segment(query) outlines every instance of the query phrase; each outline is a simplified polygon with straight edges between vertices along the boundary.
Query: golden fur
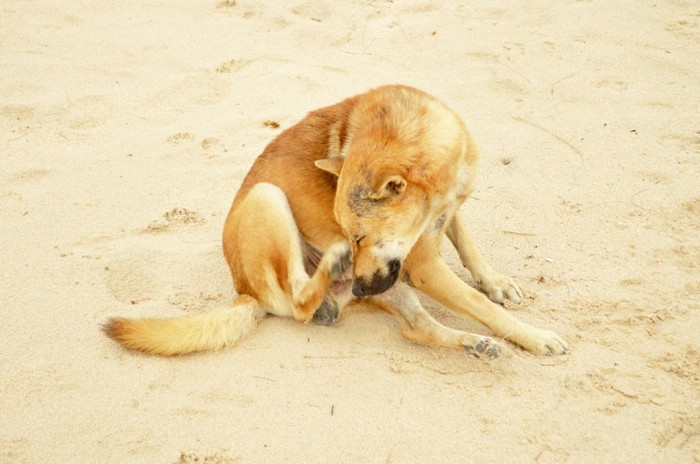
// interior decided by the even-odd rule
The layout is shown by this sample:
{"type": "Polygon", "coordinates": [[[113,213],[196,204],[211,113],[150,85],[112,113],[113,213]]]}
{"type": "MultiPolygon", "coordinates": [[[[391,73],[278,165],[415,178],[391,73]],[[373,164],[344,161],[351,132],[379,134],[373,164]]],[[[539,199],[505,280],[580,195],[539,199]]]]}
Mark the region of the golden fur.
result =
{"type": "Polygon", "coordinates": [[[272,141],[252,166],[234,200],[223,231],[223,249],[239,296],[232,307],[218,309],[195,316],[166,319],[111,319],[104,327],[106,334],[128,348],[166,356],[220,348],[233,343],[254,327],[256,320],[266,313],[330,325],[352,298],[360,297],[397,317],[403,336],[419,343],[463,349],[474,356],[497,357],[500,345],[492,338],[447,328],[433,319],[421,305],[413,289],[417,289],[458,314],[474,318],[489,327],[497,337],[507,339],[536,354],[562,354],[568,344],[554,332],[535,328],[517,320],[497,304],[506,298],[516,301],[523,295],[512,280],[494,271],[481,257],[457,212],[474,188],[479,151],[460,117],[445,105],[424,92],[406,86],[385,86],[315,111],[272,141]],[[439,256],[439,244],[445,234],[486,295],[459,280],[439,256]]]}

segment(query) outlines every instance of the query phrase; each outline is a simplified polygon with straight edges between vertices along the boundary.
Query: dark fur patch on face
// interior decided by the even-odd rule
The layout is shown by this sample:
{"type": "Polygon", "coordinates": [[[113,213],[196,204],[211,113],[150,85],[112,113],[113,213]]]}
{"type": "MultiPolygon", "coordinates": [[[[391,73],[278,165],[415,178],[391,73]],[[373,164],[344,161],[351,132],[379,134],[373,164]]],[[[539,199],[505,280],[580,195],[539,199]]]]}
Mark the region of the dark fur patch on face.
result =
{"type": "Polygon", "coordinates": [[[369,212],[377,207],[386,203],[386,199],[377,199],[371,198],[373,191],[371,188],[365,185],[357,185],[348,193],[348,205],[351,211],[359,217],[367,216],[369,212]]]}
{"type": "Polygon", "coordinates": [[[371,191],[367,186],[358,185],[351,190],[348,195],[348,203],[351,208],[362,202],[367,198],[371,191]]]}
{"type": "Polygon", "coordinates": [[[359,185],[355,187],[349,192],[348,197],[348,205],[351,211],[361,217],[366,215],[370,208],[369,201],[368,203],[367,196],[370,194],[371,190],[367,187],[359,185]]]}

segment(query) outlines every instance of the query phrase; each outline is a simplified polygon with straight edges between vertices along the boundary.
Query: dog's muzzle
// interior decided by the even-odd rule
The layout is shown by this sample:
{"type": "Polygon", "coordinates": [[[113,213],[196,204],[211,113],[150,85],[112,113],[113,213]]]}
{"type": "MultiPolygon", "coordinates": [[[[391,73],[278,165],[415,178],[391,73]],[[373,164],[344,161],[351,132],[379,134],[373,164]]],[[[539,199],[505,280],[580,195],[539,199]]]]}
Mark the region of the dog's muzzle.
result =
{"type": "Polygon", "coordinates": [[[357,297],[362,297],[381,294],[390,288],[395,283],[398,278],[401,266],[401,262],[397,259],[393,259],[388,264],[388,272],[386,275],[377,271],[369,282],[357,278],[353,279],[352,290],[353,295],[357,297]]]}

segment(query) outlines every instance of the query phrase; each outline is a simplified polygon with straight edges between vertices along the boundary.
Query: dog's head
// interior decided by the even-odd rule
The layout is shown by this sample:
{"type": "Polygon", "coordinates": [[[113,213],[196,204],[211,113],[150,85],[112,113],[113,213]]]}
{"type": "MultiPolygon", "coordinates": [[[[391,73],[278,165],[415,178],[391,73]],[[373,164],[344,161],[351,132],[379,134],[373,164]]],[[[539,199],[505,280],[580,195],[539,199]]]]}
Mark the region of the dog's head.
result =
{"type": "Polygon", "coordinates": [[[353,254],[353,286],[352,291],[355,296],[367,296],[379,294],[387,290],[396,282],[403,262],[431,221],[429,192],[412,183],[401,169],[394,165],[383,163],[363,163],[359,157],[354,157],[351,152],[346,158],[334,158],[316,161],[316,165],[323,170],[336,174],[338,179],[334,208],[335,217],[344,234],[352,244],[353,254]]]}
{"type": "Polygon", "coordinates": [[[343,157],[317,161],[320,168],[338,175],[338,189],[336,194],[334,211],[336,220],[352,245],[353,255],[353,282],[352,291],[355,296],[377,295],[389,289],[397,281],[403,261],[411,250],[423,231],[429,207],[427,197],[410,186],[407,179],[398,172],[388,169],[377,171],[371,169],[340,169],[344,163],[343,157]]]}
{"type": "Polygon", "coordinates": [[[400,86],[376,89],[357,101],[349,114],[330,130],[329,158],[316,161],[316,167],[338,176],[334,210],[335,218],[353,248],[353,293],[357,296],[377,295],[389,289],[399,277],[401,266],[417,242],[436,222],[442,224],[438,218],[456,208],[469,194],[478,153],[461,119],[442,103],[417,90],[400,86]]]}

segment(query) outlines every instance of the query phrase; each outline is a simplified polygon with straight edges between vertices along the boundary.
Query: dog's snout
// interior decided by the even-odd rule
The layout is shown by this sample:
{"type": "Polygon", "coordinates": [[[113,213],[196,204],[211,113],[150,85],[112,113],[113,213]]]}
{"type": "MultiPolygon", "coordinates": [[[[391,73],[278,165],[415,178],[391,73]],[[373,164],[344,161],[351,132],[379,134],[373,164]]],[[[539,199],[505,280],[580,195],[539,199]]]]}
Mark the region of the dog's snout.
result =
{"type": "Polygon", "coordinates": [[[380,270],[375,272],[370,279],[354,278],[352,286],[352,292],[354,296],[361,297],[375,295],[379,294],[389,289],[397,281],[401,265],[401,261],[397,259],[392,259],[387,264],[387,269],[383,272],[380,270]]]}

